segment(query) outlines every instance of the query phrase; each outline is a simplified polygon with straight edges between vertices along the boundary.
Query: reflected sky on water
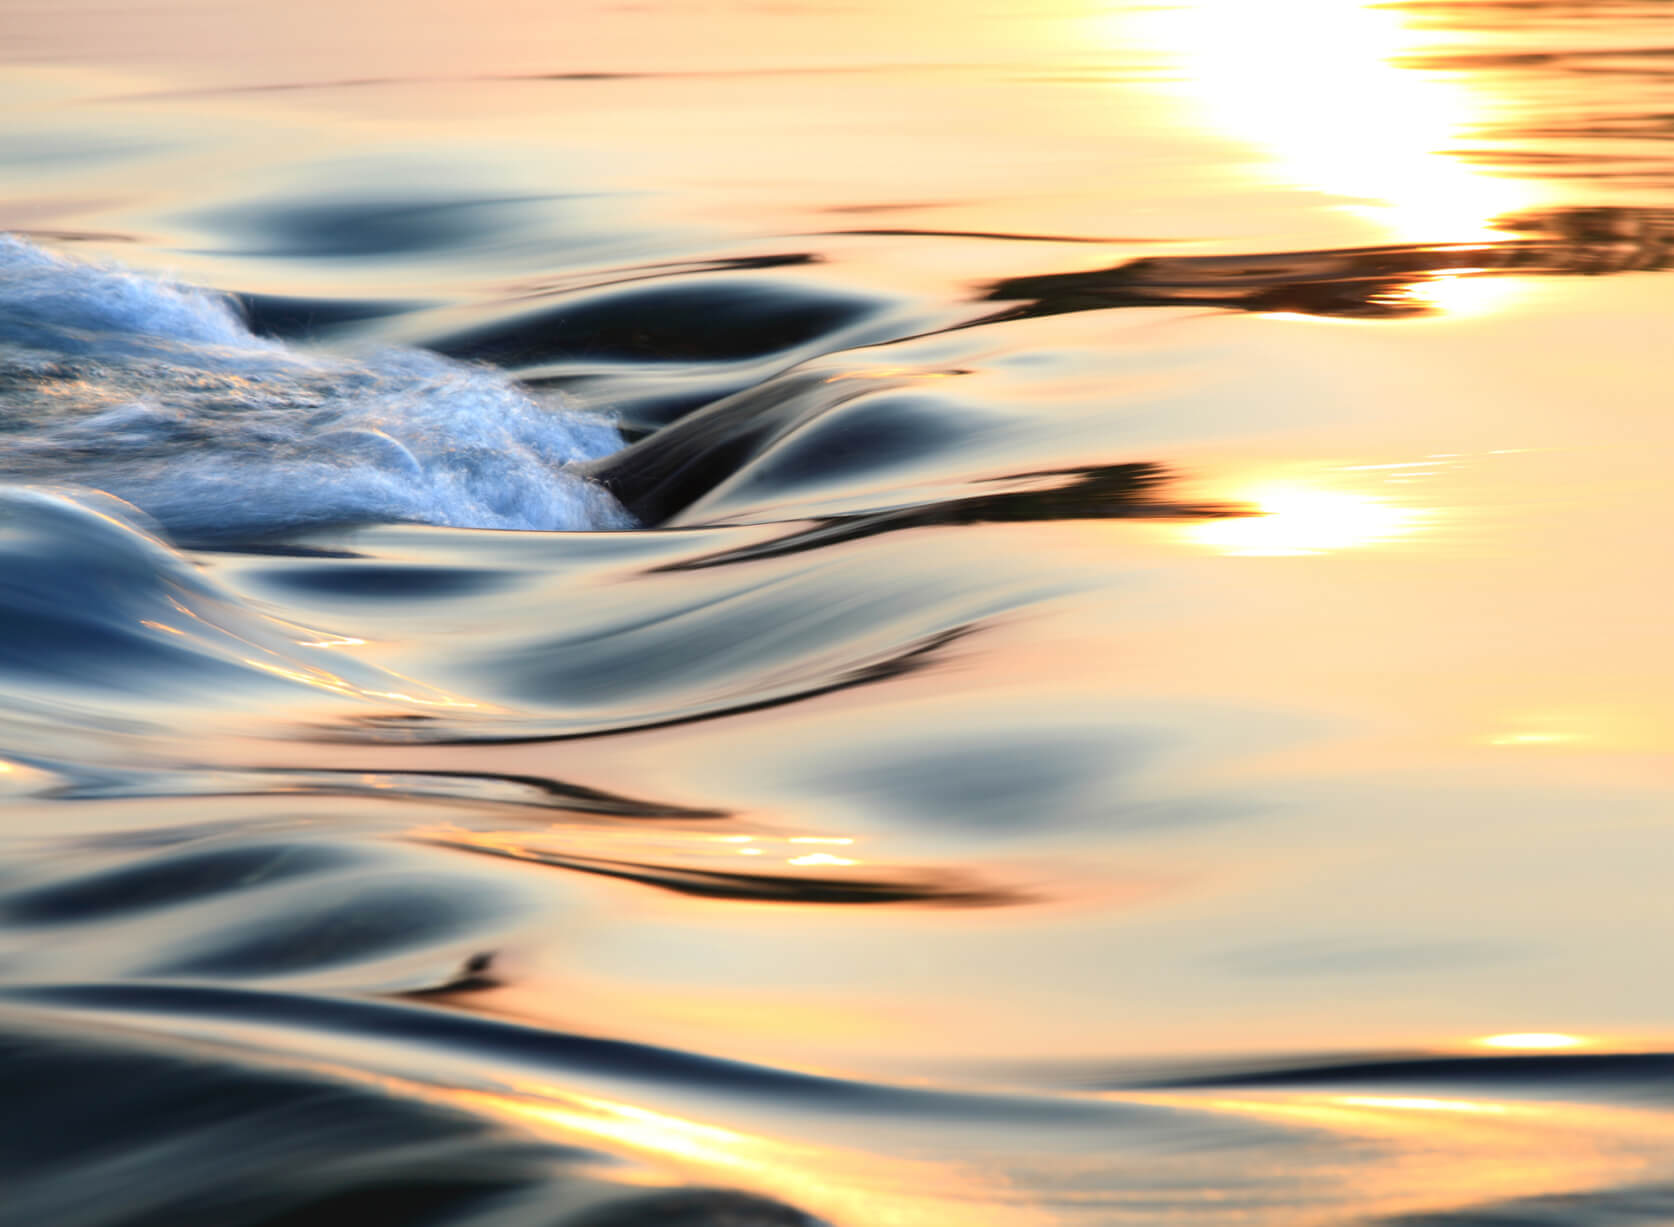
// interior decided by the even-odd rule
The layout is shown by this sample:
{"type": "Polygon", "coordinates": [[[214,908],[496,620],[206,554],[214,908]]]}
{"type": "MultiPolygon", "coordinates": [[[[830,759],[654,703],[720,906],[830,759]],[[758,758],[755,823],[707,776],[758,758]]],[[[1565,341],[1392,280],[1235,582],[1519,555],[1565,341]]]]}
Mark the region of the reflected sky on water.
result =
{"type": "MultiPolygon", "coordinates": [[[[33,245],[0,251],[0,480],[52,490],[2,496],[0,1027],[68,1071],[199,1061],[235,1116],[329,1083],[355,1111],[413,1113],[463,1168],[528,1188],[530,1223],[793,1223],[757,1202],[654,1200],[695,1185],[791,1203],[836,1224],[1665,1222],[1668,1218],[1666,896],[1674,667],[1666,635],[1670,195],[1666,4],[1565,3],[783,4],[161,3],[90,7],[11,0],[0,14],[0,227],[33,245]],[[36,247],[138,270],[129,280],[36,259],[36,247]],[[500,1131],[540,1150],[538,1179],[498,1150],[500,1131]],[[235,294],[236,316],[157,277],[235,294]]],[[[30,1222],[67,1221],[56,1191],[87,1179],[69,1151],[28,1186],[30,1222]]],[[[280,1188],[310,1129],[286,1123],[245,1156],[280,1188]]],[[[186,1138],[171,1104],[134,1089],[110,1117],[186,1138]]],[[[215,1160],[181,1141],[179,1188],[216,1187],[215,1160]]],[[[344,1181],[397,1170],[371,1131],[344,1181]]]]}

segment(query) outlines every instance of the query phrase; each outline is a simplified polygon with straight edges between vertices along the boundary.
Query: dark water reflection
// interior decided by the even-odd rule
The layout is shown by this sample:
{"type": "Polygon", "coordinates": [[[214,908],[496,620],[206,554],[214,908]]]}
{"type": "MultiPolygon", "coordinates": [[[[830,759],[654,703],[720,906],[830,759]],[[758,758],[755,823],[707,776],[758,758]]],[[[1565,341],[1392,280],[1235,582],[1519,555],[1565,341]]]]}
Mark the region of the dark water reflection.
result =
{"type": "Polygon", "coordinates": [[[1447,275],[1586,275],[1665,269],[1670,262],[1671,215],[1660,209],[1585,208],[1498,219],[1502,228],[1539,236],[1490,243],[1413,245],[1233,256],[1143,258],[1108,270],[1011,278],[994,285],[987,296],[999,301],[1027,299],[1029,304],[994,319],[1122,307],[1189,305],[1335,316],[1386,318],[1432,313],[1440,309],[1421,293],[1425,284],[1447,275]]]}
{"type": "Polygon", "coordinates": [[[0,1093],[0,1224],[372,1222],[777,1227],[790,1224],[1661,1223],[1670,1219],[1669,993],[1654,970],[1666,928],[1672,660],[1664,626],[1671,433],[1658,358],[1668,342],[1667,4],[1310,0],[1139,5],[504,5],[165,1],[100,9],[16,0],[0,57],[0,610],[0,1093]]]}

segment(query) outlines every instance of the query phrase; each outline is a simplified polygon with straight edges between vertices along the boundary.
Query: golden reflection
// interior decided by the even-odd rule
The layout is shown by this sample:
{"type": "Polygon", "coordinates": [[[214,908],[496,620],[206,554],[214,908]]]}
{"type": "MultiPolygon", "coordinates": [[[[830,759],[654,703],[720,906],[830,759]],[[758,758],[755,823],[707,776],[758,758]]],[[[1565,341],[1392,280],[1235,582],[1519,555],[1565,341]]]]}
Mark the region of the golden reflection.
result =
{"type": "MultiPolygon", "coordinates": [[[[578,867],[610,861],[655,864],[674,870],[706,871],[714,868],[718,857],[727,858],[726,872],[738,872],[731,856],[770,857],[800,868],[845,868],[867,864],[863,858],[793,847],[810,843],[851,845],[856,841],[847,837],[785,837],[773,835],[720,835],[674,829],[604,833],[595,828],[567,827],[555,823],[543,829],[509,830],[477,829],[450,822],[416,826],[407,833],[413,840],[484,851],[514,859],[540,862],[558,860],[578,867]],[[585,829],[585,852],[578,840],[578,832],[585,829]]],[[[366,782],[377,788],[376,777],[364,776],[366,782]]]]}
{"type": "Polygon", "coordinates": [[[1419,1096],[1277,1094],[1234,1098],[1218,1095],[1196,1102],[1181,1096],[1174,1101],[1227,1114],[1325,1131],[1346,1145],[1364,1145],[1378,1156],[1375,1164],[1319,1174],[1321,1199],[1340,1196],[1355,1209],[1354,1220],[1443,1212],[1497,1201],[1579,1193],[1609,1185],[1643,1171],[1647,1156],[1665,1151],[1670,1139],[1662,1114],[1564,1102],[1497,1103],[1419,1096]]]}
{"type": "MultiPolygon", "coordinates": [[[[794,1141],[704,1122],[550,1084],[522,1083],[510,1093],[452,1089],[444,1097],[468,1110],[482,1111],[568,1146],[580,1140],[602,1143],[612,1151],[673,1169],[672,1173],[698,1184],[735,1186],[791,1203],[835,1221],[876,1222],[880,1198],[888,1200],[888,1222],[896,1227],[996,1227],[1002,1224],[1047,1224],[1057,1217],[1021,1215],[1011,1206],[983,1207],[983,1194],[995,1201],[1002,1190],[987,1173],[945,1163],[794,1141]],[[955,1188],[965,1195],[954,1200],[947,1194],[955,1188]]],[[[633,1172],[612,1168],[615,1180],[632,1179],[633,1172]]]]}
{"type": "Polygon", "coordinates": [[[1378,0],[1283,0],[1262,4],[1241,0],[1189,0],[1141,15],[1142,36],[1168,53],[1177,67],[1180,89],[1205,111],[1213,127],[1272,156],[1271,176],[1291,185],[1345,198],[1349,207],[1379,220],[1396,240],[1430,242],[1502,237],[1488,225],[1493,219],[1531,204],[1528,188],[1514,180],[1492,176],[1452,155],[1470,131],[1489,119],[1489,103],[1461,78],[1403,65],[1426,45],[1405,14],[1378,0]]]}
{"type": "MultiPolygon", "coordinates": [[[[266,658],[276,654],[259,642],[209,621],[176,597],[168,597],[168,605],[183,617],[201,625],[209,636],[231,640],[235,650],[247,649],[262,653],[264,657],[243,655],[235,657],[239,662],[274,677],[345,697],[385,699],[416,706],[479,710],[482,704],[436,691],[421,693],[374,689],[356,684],[326,669],[304,665],[294,668],[266,658]]],[[[311,647],[352,646],[366,641],[327,634],[318,640],[295,639],[296,646],[311,647]]],[[[187,636],[187,631],[155,620],[142,620],[140,624],[152,630],[187,636]]],[[[394,681],[411,682],[406,678],[379,670],[380,675],[394,681]]],[[[303,628],[291,626],[291,630],[300,632],[303,628]]]]}
{"type": "Polygon", "coordinates": [[[51,785],[55,779],[51,774],[23,763],[0,760],[0,795],[11,797],[27,796],[33,793],[40,793],[51,785]]]}
{"type": "Polygon", "coordinates": [[[748,1135],[634,1106],[550,1087],[535,1087],[530,1098],[515,1099],[498,1096],[474,1096],[462,1091],[459,1097],[472,1099],[478,1105],[497,1109],[501,1115],[527,1123],[557,1127],[566,1134],[581,1135],[622,1145],[641,1155],[687,1160],[724,1168],[750,1168],[753,1151],[760,1149],[748,1135]]]}
{"type": "Polygon", "coordinates": [[[1498,1049],[1521,1050],[1560,1050],[1587,1046],[1592,1042],[1584,1037],[1570,1034],[1550,1032],[1529,1032],[1500,1034],[1482,1037],[1474,1041],[1479,1046],[1498,1049]]]}
{"type": "Polygon", "coordinates": [[[1258,514],[1197,522],[1180,530],[1189,541],[1227,554],[1250,556],[1292,556],[1318,554],[1379,545],[1409,536],[1421,528],[1427,513],[1376,498],[1348,492],[1283,486],[1258,490],[1235,500],[1252,506],[1258,514]]]}
{"type": "Polygon", "coordinates": [[[1489,744],[1497,746],[1546,746],[1569,743],[1579,740],[1575,734],[1556,732],[1514,732],[1494,735],[1488,739],[1489,744]]]}
{"type": "Polygon", "coordinates": [[[1478,275],[1481,270],[1451,270],[1432,276],[1408,288],[1405,296],[1416,305],[1455,315],[1478,315],[1491,313],[1519,291],[1515,281],[1478,275]]]}
{"type": "Polygon", "coordinates": [[[1649,707],[1592,703],[1567,703],[1501,714],[1478,739],[1488,746],[1516,749],[1562,749],[1623,751],[1665,749],[1669,741],[1670,717],[1667,711],[1649,707]]]}
{"type": "Polygon", "coordinates": [[[1503,1105],[1415,1096],[1338,1096],[1335,1102],[1350,1106],[1412,1111],[1448,1112],[1502,1115],[1509,1109],[1503,1105]]]}

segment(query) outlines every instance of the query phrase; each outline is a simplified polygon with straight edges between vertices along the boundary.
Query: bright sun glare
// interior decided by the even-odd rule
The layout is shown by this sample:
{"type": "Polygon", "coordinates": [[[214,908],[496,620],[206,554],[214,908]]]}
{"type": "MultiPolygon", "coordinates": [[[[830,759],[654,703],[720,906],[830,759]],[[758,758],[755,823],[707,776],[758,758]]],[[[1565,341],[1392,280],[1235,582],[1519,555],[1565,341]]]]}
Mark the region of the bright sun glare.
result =
{"type": "Polygon", "coordinates": [[[1403,13],[1377,0],[1285,0],[1277,4],[1243,0],[1191,0],[1145,11],[1141,35],[1174,60],[1180,88],[1218,131],[1269,154],[1272,174],[1294,185],[1342,197],[1382,218],[1397,241],[1457,242],[1499,237],[1489,224],[1497,217],[1530,204],[1524,186],[1487,173],[1452,154],[1487,117],[1487,101],[1458,80],[1410,64],[1426,46],[1403,13]]]}
{"type": "Polygon", "coordinates": [[[1385,501],[1352,493],[1285,487],[1262,490],[1244,499],[1256,509],[1257,515],[1204,521],[1184,530],[1189,540],[1227,554],[1254,556],[1285,556],[1317,554],[1376,545],[1409,535],[1418,529],[1424,513],[1385,501]]]}
{"type": "Polygon", "coordinates": [[[1587,1042],[1584,1038],[1570,1034],[1530,1032],[1501,1034],[1484,1037],[1476,1041],[1480,1046],[1500,1049],[1521,1050],[1556,1050],[1583,1046],[1587,1042]]]}

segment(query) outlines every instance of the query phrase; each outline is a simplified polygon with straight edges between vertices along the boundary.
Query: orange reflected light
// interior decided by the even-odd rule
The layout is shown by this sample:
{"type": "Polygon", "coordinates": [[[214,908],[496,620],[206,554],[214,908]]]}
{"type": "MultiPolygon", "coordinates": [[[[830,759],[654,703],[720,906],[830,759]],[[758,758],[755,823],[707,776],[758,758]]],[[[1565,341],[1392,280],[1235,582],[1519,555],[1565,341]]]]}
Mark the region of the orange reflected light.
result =
{"type": "Polygon", "coordinates": [[[1674,710],[1662,703],[1655,706],[1580,701],[1558,703],[1500,714],[1475,738],[1483,745],[1508,748],[1585,750],[1610,752],[1667,750],[1674,727],[1674,710]]]}
{"type": "Polygon", "coordinates": [[[1481,275],[1484,270],[1460,270],[1436,275],[1413,286],[1407,291],[1407,297],[1415,303],[1454,315],[1475,315],[1486,314],[1498,308],[1519,291],[1516,282],[1499,277],[1481,275]]]}
{"type": "Polygon", "coordinates": [[[724,1168],[746,1168],[752,1166],[753,1153],[762,1149],[751,1136],[618,1102],[545,1087],[532,1087],[519,1098],[462,1091],[455,1096],[495,1111],[500,1115],[529,1124],[558,1129],[562,1135],[582,1135],[617,1143],[643,1154],[691,1161],[724,1168]]]}
{"type": "Polygon", "coordinates": [[[1182,530],[1188,540],[1226,554],[1252,556],[1289,556],[1318,554],[1377,545],[1411,535],[1420,528],[1426,513],[1354,493],[1287,487],[1264,490],[1244,499],[1257,510],[1255,515],[1198,522],[1182,530]]]}
{"type": "Polygon", "coordinates": [[[1416,1096],[1312,1096],[1287,1093],[1240,1100],[1215,1097],[1202,1105],[1227,1113],[1324,1130],[1343,1139],[1366,1138],[1376,1162],[1339,1168],[1342,1190],[1352,1189],[1357,1221],[1429,1214],[1458,1207],[1580,1191],[1634,1178],[1654,1156],[1668,1150],[1667,1123],[1654,1113],[1570,1102],[1495,1103],[1416,1096]]]}
{"type": "Polygon", "coordinates": [[[1500,1034],[1480,1038],[1474,1041],[1478,1046],[1500,1049],[1527,1050],[1558,1050],[1585,1046],[1592,1042],[1584,1037],[1562,1033],[1529,1032],[1500,1034]]]}
{"type": "MultiPolygon", "coordinates": [[[[669,1164],[690,1183],[731,1183],[750,1191],[794,1201],[836,1221],[864,1221],[874,1214],[881,1194],[889,1198],[889,1222],[900,1227],[996,1227],[1000,1221],[1014,1222],[1010,1215],[991,1215],[960,1203],[952,1217],[946,1211],[947,1197],[937,1189],[938,1177],[963,1191],[971,1188],[975,1173],[953,1172],[934,1163],[779,1140],[550,1085],[519,1085],[512,1094],[456,1089],[446,1092],[446,1099],[488,1113],[569,1146],[579,1139],[593,1139],[638,1158],[669,1164]]],[[[634,1179],[633,1169],[613,1168],[616,1180],[634,1179]]]]}
{"type": "Polygon", "coordinates": [[[1467,241],[1500,236],[1488,223],[1531,202],[1523,184],[1487,174],[1450,154],[1488,115],[1483,100],[1458,80],[1400,62],[1425,49],[1422,37],[1387,0],[1288,0],[1259,4],[1246,0],[1193,0],[1121,18],[1141,25],[1141,35],[1176,61],[1181,90],[1202,108],[1215,128],[1272,156],[1271,176],[1284,182],[1342,197],[1385,221],[1397,240],[1467,241]]]}
{"type": "Polygon", "coordinates": [[[1350,1106],[1417,1111],[1436,1111],[1500,1115],[1504,1114],[1509,1110],[1501,1105],[1467,1101],[1408,1096],[1337,1096],[1334,1102],[1350,1106]]]}
{"type": "Polygon", "coordinates": [[[1487,739],[1489,744],[1497,746],[1542,746],[1568,743],[1580,740],[1576,734],[1552,732],[1519,732],[1494,735],[1487,739]]]}

